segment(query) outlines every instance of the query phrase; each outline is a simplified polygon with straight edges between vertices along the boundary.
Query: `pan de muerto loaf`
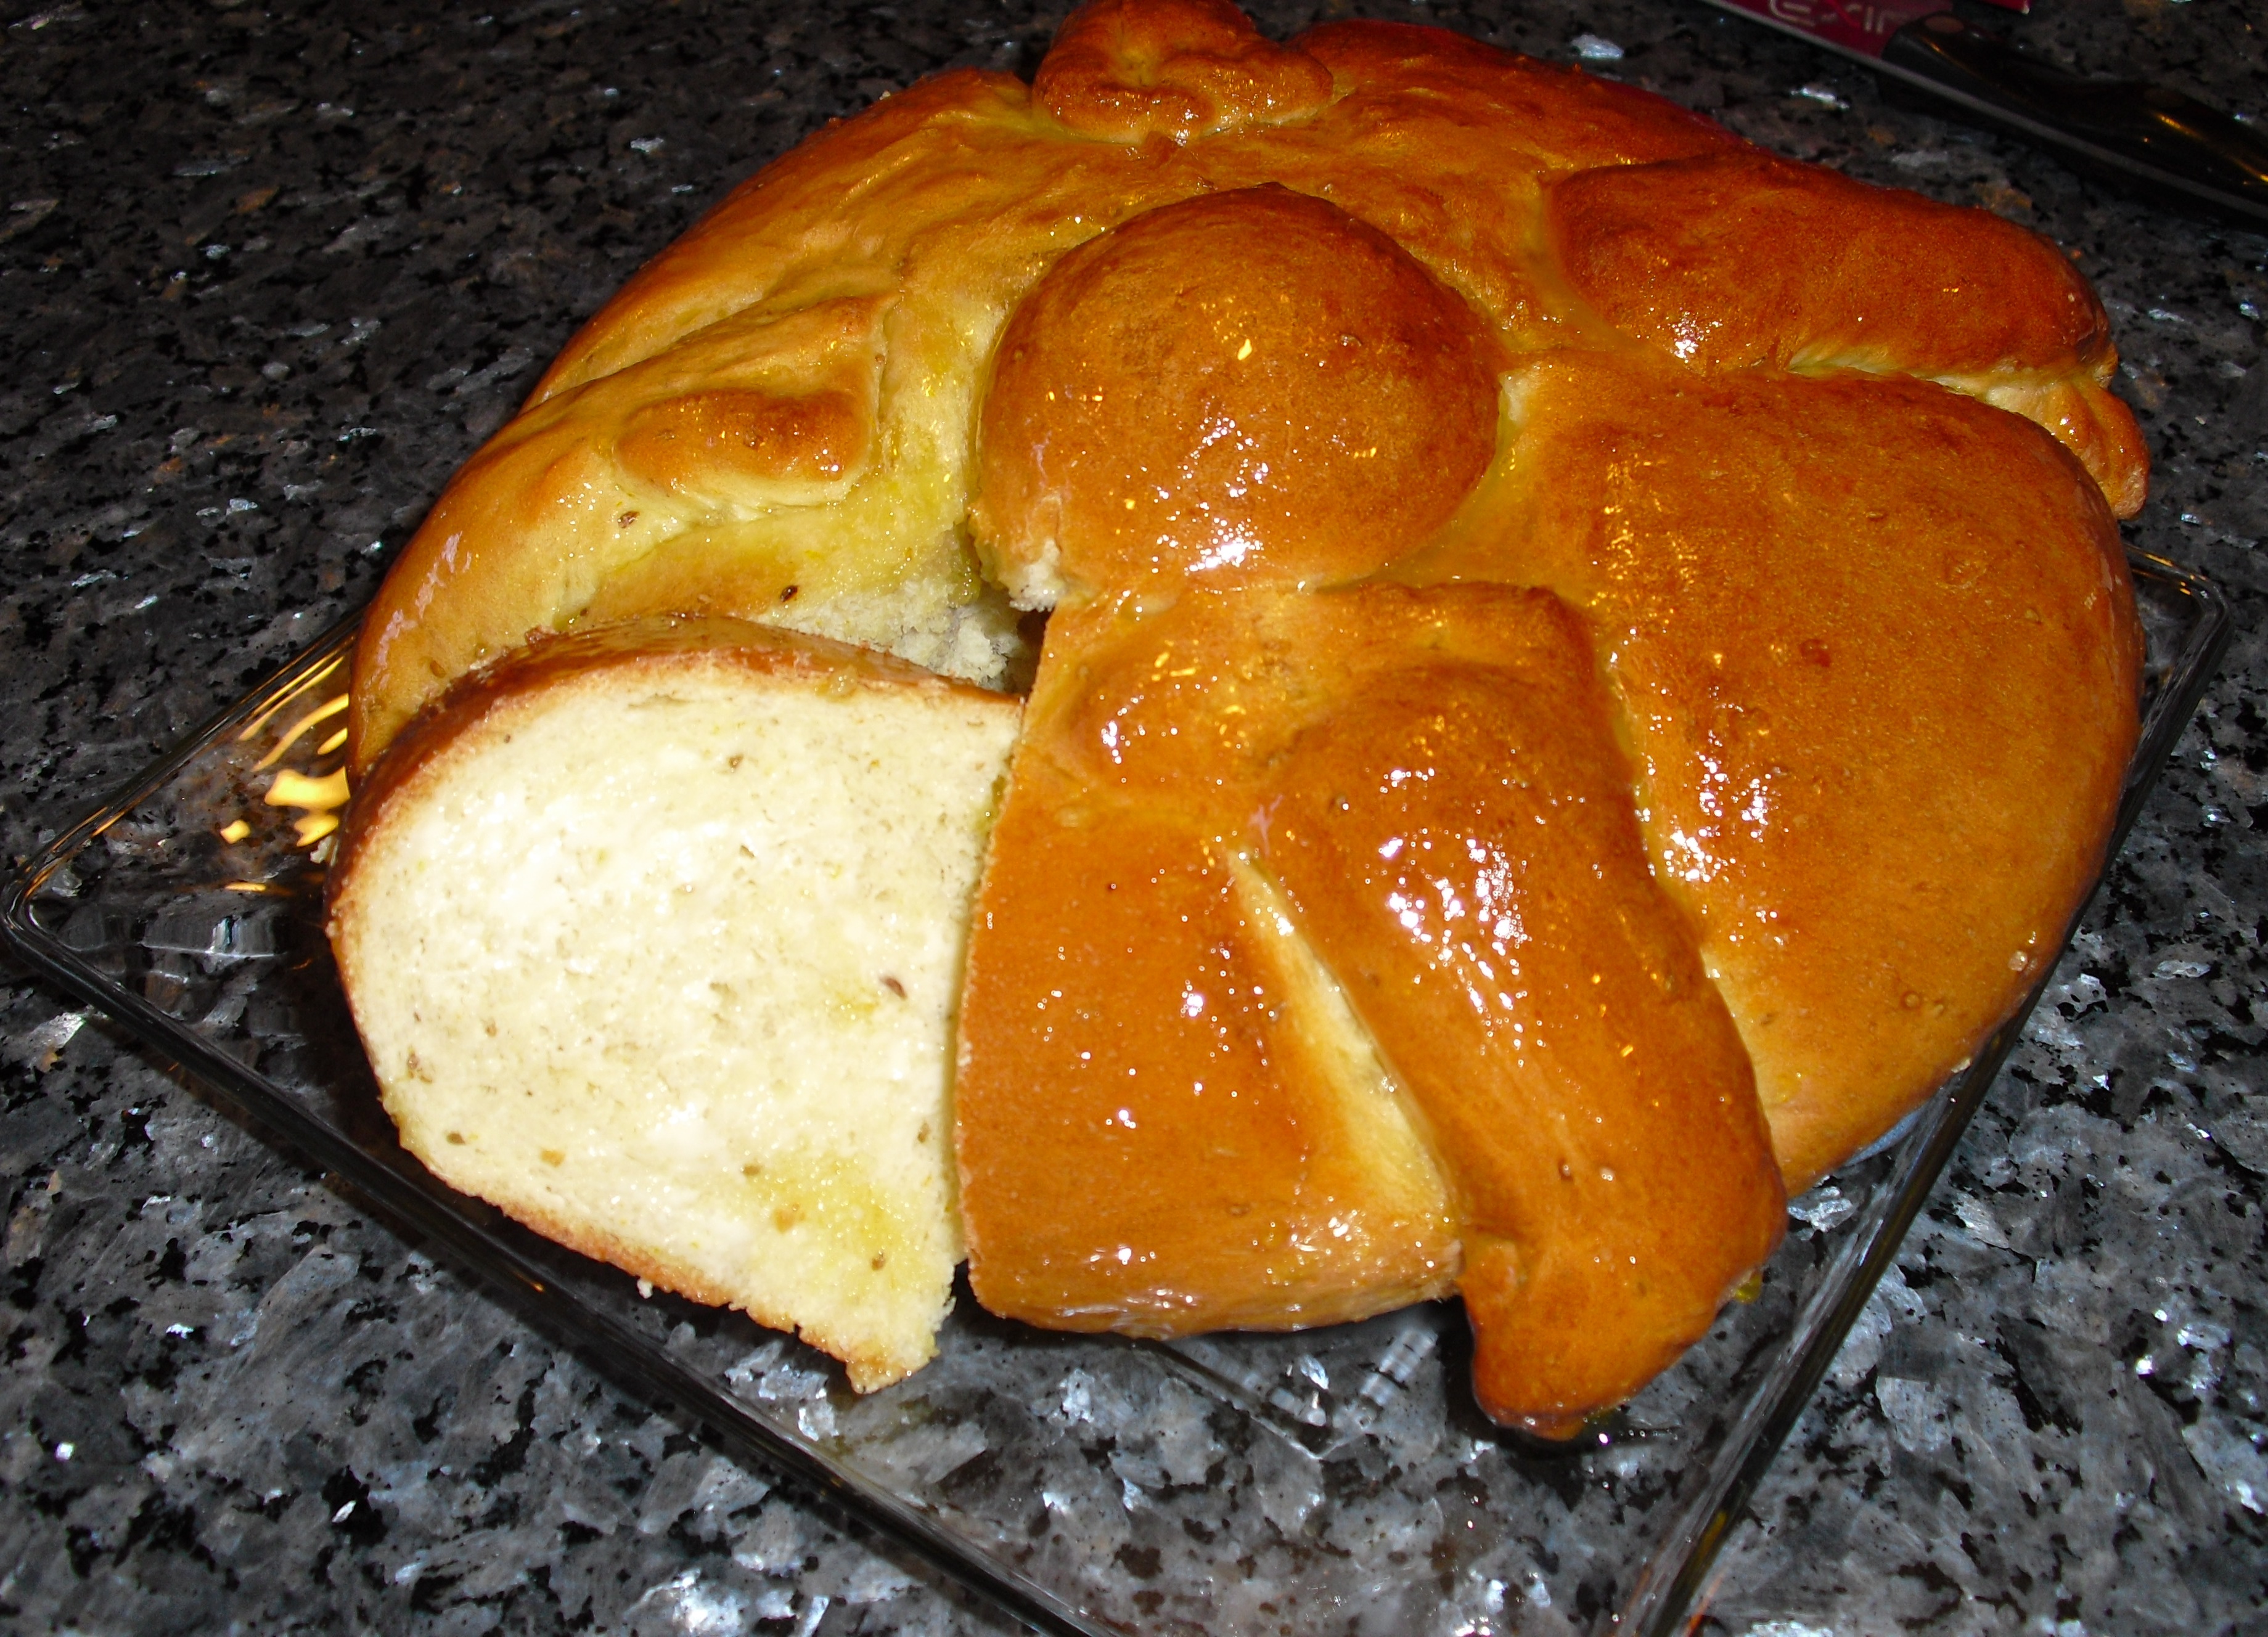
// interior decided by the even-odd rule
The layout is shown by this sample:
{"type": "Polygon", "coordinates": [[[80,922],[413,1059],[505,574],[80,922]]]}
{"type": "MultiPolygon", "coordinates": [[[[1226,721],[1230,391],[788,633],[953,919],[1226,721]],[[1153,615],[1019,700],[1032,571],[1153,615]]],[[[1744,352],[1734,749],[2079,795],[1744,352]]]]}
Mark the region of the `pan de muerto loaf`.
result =
{"type": "Polygon", "coordinates": [[[1456,1288],[1475,1318],[1478,1395],[1498,1418],[1562,1434],[1673,1359],[1777,1243],[1785,1199],[1889,1128],[1960,1065],[2037,978],[2099,865],[2136,727],[2139,643],[2114,519],[2140,506],[2146,468],[2098,301],[2055,247],[2010,224],[1777,158],[1654,97],[1431,29],[1344,22],[1271,43],[1223,0],[1102,0],[1071,18],[1032,84],[969,70],[929,79],[824,132],[753,179],[624,286],[443,496],[373,605],[357,657],[351,754],[358,776],[450,686],[541,634],[660,615],[729,616],[870,646],[995,687],[1030,672],[1020,611],[1052,611],[968,931],[954,1094],[961,1226],[980,1301],[1035,1324],[1150,1333],[1320,1323],[1456,1288]]]}

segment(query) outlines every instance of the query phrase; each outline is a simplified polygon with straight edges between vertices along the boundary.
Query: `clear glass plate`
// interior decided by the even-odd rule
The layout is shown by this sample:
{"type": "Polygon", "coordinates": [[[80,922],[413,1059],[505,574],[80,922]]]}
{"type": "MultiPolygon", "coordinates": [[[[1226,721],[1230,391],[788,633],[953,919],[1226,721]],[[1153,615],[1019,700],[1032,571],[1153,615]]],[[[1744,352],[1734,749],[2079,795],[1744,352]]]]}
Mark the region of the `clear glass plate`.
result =
{"type": "MultiPolygon", "coordinates": [[[[1729,1306],[1708,1337],[1603,1427],[1565,1450],[1544,1450],[1489,1424],[1469,1398],[1464,1320],[1450,1303],[1294,1336],[1221,1335],[1174,1345],[1049,1334],[990,1318],[962,1291],[935,1362],[893,1389],[859,1398],[831,1360],[740,1316],[638,1290],[630,1278],[552,1245],[435,1180],[394,1141],[357,1041],[322,931],[323,865],[345,789],[340,730],[353,631],[339,629],[44,850],[0,899],[0,922],[27,962],[141,1036],[417,1232],[449,1248],[530,1318],[636,1392],[689,1411],[741,1451],[802,1477],[1022,1619],[1057,1633],[1393,1633],[1674,1629],[1723,1536],[1816,1384],[2023,1024],[2021,1013],[1916,1118],[1801,1200],[1756,1301],[1729,1306]]],[[[2118,817],[2122,839],[2229,638],[2226,606],[2208,585],[2169,562],[2132,556],[2149,649],[2143,731],[2118,817]]]]}

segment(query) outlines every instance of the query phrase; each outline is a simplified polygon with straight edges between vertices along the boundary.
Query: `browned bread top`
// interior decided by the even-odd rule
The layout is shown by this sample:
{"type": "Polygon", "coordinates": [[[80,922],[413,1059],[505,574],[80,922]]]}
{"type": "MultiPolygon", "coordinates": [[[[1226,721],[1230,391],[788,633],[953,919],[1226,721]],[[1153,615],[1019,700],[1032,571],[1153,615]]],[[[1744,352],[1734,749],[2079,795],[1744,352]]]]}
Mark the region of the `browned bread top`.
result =
{"type": "Polygon", "coordinates": [[[1634,1391],[1705,1330],[1722,1301],[1778,1242],[1785,1197],[1741,1038],[1647,862],[1609,708],[1581,620],[1550,594],[1479,584],[1414,589],[1376,584],[1319,593],[1272,588],[1191,592],[1160,609],[1124,595],[1057,614],[973,924],[955,1122],[973,1288],[989,1308],[1045,1324],[1172,1335],[1228,1325],[1300,1325],[1397,1305],[1453,1275],[1476,1325],[1476,1390],[1491,1414],[1557,1435],[1634,1391]]]}
{"type": "Polygon", "coordinates": [[[1789,1186],[1800,1189],[1885,1130],[1956,1068],[2039,975],[2100,863],[2137,727],[2140,652],[2122,547],[2102,496],[2066,451],[2031,423],[1929,384],[1854,372],[1815,378],[1742,371],[1697,377],[1668,363],[1570,354],[1532,360],[1511,378],[1521,460],[1506,467],[1426,551],[1394,571],[1411,578],[1503,578],[1549,587],[1585,615],[1616,701],[1655,873],[1684,908],[1704,961],[1741,1025],[1789,1186]]]}
{"type": "Polygon", "coordinates": [[[927,664],[997,681],[1008,641],[963,537],[977,398],[1001,328],[1038,277],[1068,251],[1116,224],[1194,195],[1273,184],[1329,202],[1403,248],[1515,349],[1636,345],[1683,354],[1693,367],[1859,368],[1932,378],[2040,421],[2080,454],[2122,516],[2140,503],[2144,464],[2130,415],[2101,386],[2112,363],[2100,307],[2050,245],[1977,211],[1955,211],[1773,160],[1664,99],[1429,29],[1339,23],[1273,46],[1218,0],[1091,6],[1068,22],[1034,90],[1008,77],[962,71],[923,83],[818,136],[744,185],[628,283],[561,355],[523,412],[456,478],[387,579],[357,655],[351,763],[358,771],[447,679],[543,630],[642,613],[711,612],[782,622],[904,651],[927,664]]]}
{"type": "Polygon", "coordinates": [[[980,422],[971,527],[1019,599],[1051,604],[1108,588],[1332,582],[1369,571],[1399,543],[1425,539],[1449,518],[1495,454],[1501,355],[1476,312],[1391,240],[1328,202],[1271,186],[1203,196],[1155,210],[1069,253],[1024,303],[1003,335],[980,422]]]}

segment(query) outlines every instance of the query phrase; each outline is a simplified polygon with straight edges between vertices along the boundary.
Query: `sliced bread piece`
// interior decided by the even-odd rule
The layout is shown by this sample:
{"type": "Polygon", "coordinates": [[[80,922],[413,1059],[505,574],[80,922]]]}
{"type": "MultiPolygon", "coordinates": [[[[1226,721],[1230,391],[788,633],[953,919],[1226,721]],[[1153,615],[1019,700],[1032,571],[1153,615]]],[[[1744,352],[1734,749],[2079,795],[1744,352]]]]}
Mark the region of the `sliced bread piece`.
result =
{"type": "Polygon", "coordinates": [[[862,1391],[897,1380],[931,1358],[962,1247],[954,1194],[949,1067],[968,907],[1020,715],[1018,703],[850,647],[730,620],[640,622],[541,644],[470,680],[395,745],[358,795],[332,888],[330,934],[357,1022],[404,1145],[441,1178],[557,1240],[696,1300],[738,1307],[841,1358],[862,1391]]]}

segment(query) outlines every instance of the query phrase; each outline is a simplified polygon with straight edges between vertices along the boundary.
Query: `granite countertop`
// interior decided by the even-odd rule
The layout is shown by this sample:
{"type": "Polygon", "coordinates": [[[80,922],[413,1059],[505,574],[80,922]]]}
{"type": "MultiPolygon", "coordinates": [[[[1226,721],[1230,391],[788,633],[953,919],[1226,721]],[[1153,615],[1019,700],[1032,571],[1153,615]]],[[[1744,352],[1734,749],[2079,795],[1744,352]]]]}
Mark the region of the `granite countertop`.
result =
{"type": "MultiPolygon", "coordinates": [[[[807,11],[781,4],[541,2],[488,12],[413,0],[379,9],[298,0],[11,0],[3,11],[0,377],[0,852],[15,860],[365,598],[449,473],[504,416],[580,319],[733,183],[828,119],[949,63],[1030,69],[1061,16],[1022,0],[807,11]]],[[[1858,68],[1683,0],[1356,8],[1447,25],[1660,91],[1779,150],[2006,215],[2061,242],[2103,294],[2156,466],[2154,496],[2128,538],[2217,578],[2236,607],[2237,641],[2016,1056],[1721,1560],[1706,1629],[1784,1637],[1823,1632],[2268,1633],[2268,1278],[2261,1252],[2268,1112],[2260,1049],[2268,896],[2268,660],[2257,634],[2268,530],[2268,239],[2164,214],[1893,95],[1858,68]]],[[[8,1341],[0,1420],[0,1625],[17,1631],[976,1631],[1005,1623],[613,1387],[382,1223],[350,1191],[276,1151],[104,1021],[0,963],[0,1137],[8,1341]]],[[[2070,64],[2165,77],[2268,121],[2268,49],[2238,0],[2046,0],[2014,29],[2070,64]]],[[[1278,35],[1344,7],[1263,6],[1278,35]]],[[[1501,1629],[1564,1629],[1514,1604],[1501,1629]]]]}

